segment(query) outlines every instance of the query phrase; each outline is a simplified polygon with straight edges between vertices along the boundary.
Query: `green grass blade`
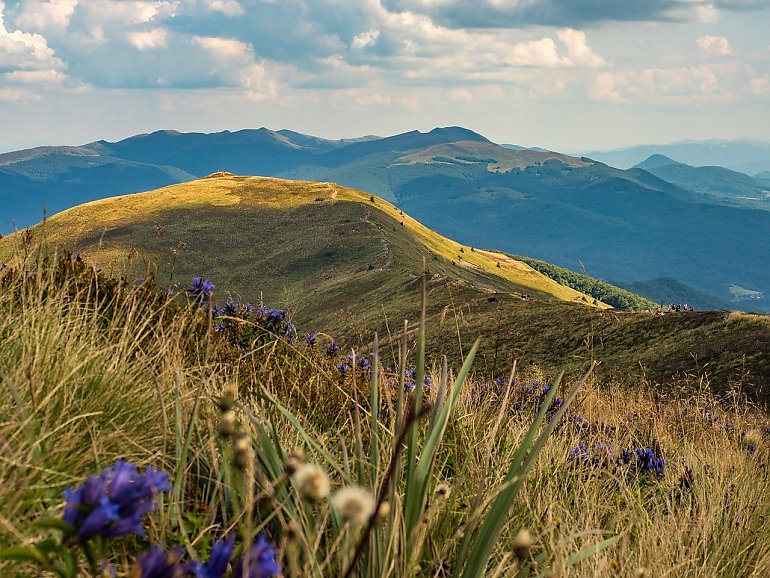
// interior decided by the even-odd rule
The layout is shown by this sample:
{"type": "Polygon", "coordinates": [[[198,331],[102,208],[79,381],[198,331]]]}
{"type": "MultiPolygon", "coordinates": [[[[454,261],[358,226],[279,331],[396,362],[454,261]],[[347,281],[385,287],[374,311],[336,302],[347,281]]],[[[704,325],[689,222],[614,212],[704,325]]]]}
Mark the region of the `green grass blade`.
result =
{"type": "Polygon", "coordinates": [[[621,539],[622,535],[617,535],[588,546],[572,554],[567,558],[566,563],[567,567],[570,567],[588,558],[589,558],[606,549],[613,546],[621,539]]]}
{"type": "MultiPolygon", "coordinates": [[[[498,494],[473,541],[467,561],[463,564],[461,560],[457,567],[463,569],[462,578],[471,578],[483,575],[495,544],[497,543],[504,527],[508,512],[512,503],[519,491],[528,472],[534,464],[543,446],[592,372],[595,364],[592,364],[590,368],[579,382],[572,388],[559,409],[552,417],[550,422],[537,438],[533,445],[529,448],[552,403],[557,389],[554,384],[542,404],[535,421],[529,429],[512,462],[505,480],[508,485],[498,494]]],[[[563,374],[559,378],[559,383],[563,374]]]]}
{"type": "Polygon", "coordinates": [[[406,535],[410,536],[420,522],[424,508],[428,489],[431,479],[431,471],[435,461],[437,451],[444,434],[449,418],[452,409],[459,398],[459,394],[471,368],[480,344],[480,337],[474,344],[457,376],[447,401],[439,408],[436,419],[429,430],[412,478],[409,482],[405,499],[405,513],[406,535]]]}

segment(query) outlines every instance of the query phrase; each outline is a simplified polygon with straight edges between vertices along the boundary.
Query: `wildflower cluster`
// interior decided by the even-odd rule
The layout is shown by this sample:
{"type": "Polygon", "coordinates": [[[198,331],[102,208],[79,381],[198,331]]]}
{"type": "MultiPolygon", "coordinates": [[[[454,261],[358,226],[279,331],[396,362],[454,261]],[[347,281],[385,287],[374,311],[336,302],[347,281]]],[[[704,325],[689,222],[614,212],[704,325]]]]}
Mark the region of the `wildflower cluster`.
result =
{"type": "Polygon", "coordinates": [[[84,542],[97,534],[109,539],[133,533],[144,536],[142,521],[145,515],[156,508],[155,496],[159,493],[171,490],[166,474],[147,467],[145,474],[139,474],[136,465],[120,460],[111,467],[87,479],[85,483],[73,490],[68,488],[64,492],[66,503],[62,519],[74,529],[74,539],[84,542]]]}
{"type": "MultiPolygon", "coordinates": [[[[410,392],[414,391],[416,383],[417,370],[415,366],[404,369],[404,388],[406,392],[410,392]]],[[[394,388],[398,387],[400,381],[398,371],[388,367],[384,368],[385,378],[387,385],[394,388]]],[[[432,378],[426,374],[423,380],[423,385],[428,389],[433,386],[432,378]]]]}
{"type": "MultiPolygon", "coordinates": [[[[134,533],[144,537],[143,521],[146,515],[157,507],[155,498],[160,492],[172,491],[166,473],[149,468],[141,474],[136,465],[119,459],[115,464],[88,478],[83,484],[74,489],[69,488],[64,491],[65,504],[61,522],[49,522],[42,525],[61,529],[65,535],[59,543],[49,539],[35,546],[17,548],[0,553],[0,558],[29,561],[34,560],[42,570],[66,578],[81,576],[76,548],[82,548],[90,567],[90,575],[115,576],[114,570],[104,555],[104,541],[134,533]]],[[[131,567],[128,578],[271,578],[282,574],[273,547],[261,533],[254,544],[242,554],[236,562],[231,561],[235,548],[234,538],[231,534],[214,544],[208,562],[185,558],[185,549],[180,547],[166,550],[155,544],[150,544],[131,567]]]]}
{"type": "Polygon", "coordinates": [[[365,380],[369,380],[371,376],[371,364],[368,356],[355,356],[349,353],[345,358],[339,361],[335,366],[337,371],[344,376],[355,373],[357,378],[362,378],[365,380]]]}
{"type": "Polygon", "coordinates": [[[567,456],[567,461],[577,466],[605,467],[618,468],[626,473],[639,475],[649,473],[660,479],[665,475],[666,460],[650,447],[640,447],[633,449],[622,449],[616,456],[613,445],[609,444],[597,444],[590,448],[585,442],[581,441],[576,447],[570,450],[567,456]]]}
{"type": "Polygon", "coordinates": [[[273,547],[261,533],[256,542],[235,563],[231,563],[235,546],[234,538],[231,534],[214,544],[208,561],[183,561],[184,551],[181,547],[166,551],[156,545],[152,545],[137,561],[128,575],[132,578],[222,578],[228,576],[235,578],[272,578],[281,574],[281,568],[276,559],[276,553],[273,547]],[[228,569],[232,565],[232,571],[228,574],[228,569]]]}

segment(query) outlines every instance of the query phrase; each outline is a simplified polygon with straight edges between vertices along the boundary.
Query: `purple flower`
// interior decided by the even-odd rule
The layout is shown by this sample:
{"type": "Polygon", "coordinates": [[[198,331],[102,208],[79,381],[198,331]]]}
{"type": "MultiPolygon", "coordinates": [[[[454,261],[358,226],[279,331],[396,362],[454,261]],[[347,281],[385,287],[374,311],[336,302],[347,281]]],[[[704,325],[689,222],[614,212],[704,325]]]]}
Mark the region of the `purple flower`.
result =
{"type": "Polygon", "coordinates": [[[197,301],[205,301],[208,299],[215,288],[215,286],[209,279],[199,276],[193,277],[193,285],[187,290],[191,298],[197,301]]]}
{"type": "Polygon", "coordinates": [[[255,544],[238,560],[233,569],[233,578],[271,578],[280,575],[281,571],[281,567],[276,560],[276,554],[274,548],[261,533],[255,544]]]}
{"type": "Polygon", "coordinates": [[[155,544],[152,544],[148,550],[139,558],[132,568],[129,574],[130,578],[180,578],[189,574],[191,568],[189,564],[185,564],[179,563],[182,557],[183,549],[179,548],[168,552],[164,550],[155,544]]]}
{"type": "Polygon", "coordinates": [[[62,520],[74,527],[78,541],[86,541],[95,535],[99,534],[105,537],[116,537],[132,533],[144,536],[142,525],[143,517],[156,507],[155,495],[161,492],[171,490],[166,474],[148,468],[144,474],[139,474],[136,465],[120,460],[111,467],[89,478],[80,486],[74,490],[69,488],[63,492],[66,502],[62,520]]]}
{"type": "Polygon", "coordinates": [[[335,355],[339,352],[340,348],[336,341],[333,341],[327,345],[326,351],[327,355],[331,357],[335,355]]]}
{"type": "Polygon", "coordinates": [[[234,550],[234,536],[231,534],[214,544],[208,562],[204,564],[199,563],[195,569],[195,578],[222,578],[225,574],[234,550]]]}
{"type": "Polygon", "coordinates": [[[315,332],[311,332],[304,337],[305,343],[306,343],[308,347],[312,347],[315,345],[316,341],[317,335],[315,332]]]}

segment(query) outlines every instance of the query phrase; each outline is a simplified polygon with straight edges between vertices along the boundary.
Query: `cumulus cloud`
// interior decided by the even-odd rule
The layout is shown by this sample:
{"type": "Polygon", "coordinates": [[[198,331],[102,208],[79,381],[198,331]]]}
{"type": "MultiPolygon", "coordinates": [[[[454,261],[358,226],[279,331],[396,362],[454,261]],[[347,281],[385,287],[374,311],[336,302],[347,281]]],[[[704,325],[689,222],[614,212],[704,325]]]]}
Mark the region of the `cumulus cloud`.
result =
{"type": "Polygon", "coordinates": [[[730,55],[732,52],[729,42],[725,37],[719,36],[706,35],[698,38],[696,43],[703,52],[708,55],[716,55],[721,56],[730,55]]]}
{"type": "MultiPolygon", "coordinates": [[[[483,100],[485,87],[495,87],[494,94],[527,98],[583,92],[596,99],[621,101],[637,98],[726,98],[727,78],[722,70],[671,65],[646,54],[640,68],[621,68],[593,25],[608,21],[703,21],[717,19],[720,12],[758,9],[770,5],[770,0],[647,0],[643,2],[621,2],[617,0],[462,0],[112,0],[23,0],[8,10],[0,35],[0,78],[15,86],[64,84],[64,74],[97,88],[225,89],[255,101],[276,99],[280,92],[334,90],[355,98],[358,108],[418,103],[408,91],[438,88],[451,102],[471,104],[483,100]],[[7,73],[41,71],[37,76],[7,73]]],[[[730,54],[730,43],[722,36],[701,36],[696,42],[703,52],[712,56],[730,54]]],[[[766,69],[742,76],[744,88],[751,78],[764,78],[766,69]]]]}
{"type": "Polygon", "coordinates": [[[56,56],[54,52],[48,45],[46,38],[40,34],[30,33],[19,30],[8,30],[5,25],[4,10],[4,2],[0,1],[0,71],[11,71],[16,69],[25,70],[45,70],[62,68],[63,63],[56,56]]]}
{"type": "Polygon", "coordinates": [[[244,15],[244,10],[237,0],[208,0],[207,5],[210,10],[220,12],[227,16],[235,17],[244,15]]]}
{"type": "Polygon", "coordinates": [[[150,30],[132,32],[128,33],[127,37],[130,44],[139,50],[143,51],[163,48],[167,48],[167,31],[163,28],[155,28],[150,30]]]}
{"type": "MultiPolygon", "coordinates": [[[[730,103],[743,96],[741,87],[748,85],[752,70],[748,67],[730,63],[726,64],[707,64],[674,67],[644,68],[637,70],[627,69],[611,71],[602,71],[595,74],[590,87],[590,96],[598,100],[617,101],[641,100],[647,103],[656,102],[675,104],[690,104],[694,102],[723,103],[730,103]]],[[[756,90],[752,87],[755,95],[760,94],[756,90]]]]}

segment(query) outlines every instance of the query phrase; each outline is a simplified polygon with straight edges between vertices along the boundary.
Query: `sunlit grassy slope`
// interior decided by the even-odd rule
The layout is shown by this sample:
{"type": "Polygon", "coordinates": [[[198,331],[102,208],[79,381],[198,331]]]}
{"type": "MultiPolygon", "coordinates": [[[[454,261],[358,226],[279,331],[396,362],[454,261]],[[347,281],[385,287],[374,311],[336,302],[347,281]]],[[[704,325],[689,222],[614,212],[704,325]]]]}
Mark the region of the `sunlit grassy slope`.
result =
{"type": "Polygon", "coordinates": [[[207,178],[145,193],[96,201],[63,212],[33,230],[36,237],[52,246],[61,245],[80,252],[119,273],[141,275],[149,265],[161,280],[187,282],[194,274],[212,278],[222,292],[231,292],[244,298],[288,306],[302,319],[325,320],[331,313],[369,307],[373,302],[390,303],[422,269],[422,257],[427,258],[429,271],[434,281],[447,280],[485,292],[518,292],[566,301],[586,302],[583,294],[556,283],[520,261],[462,246],[428,229],[387,202],[364,193],[330,184],[217,174],[207,178]]]}
{"type": "Polygon", "coordinates": [[[770,318],[715,312],[663,316],[615,311],[540,274],[528,266],[505,255],[461,245],[435,233],[382,199],[333,184],[216,174],[211,177],[150,192],[96,201],[58,214],[39,227],[0,240],[0,262],[41,242],[80,252],[113,274],[125,274],[129,280],[153,270],[162,284],[187,286],[194,275],[205,275],[216,283],[215,299],[222,302],[228,295],[273,307],[286,306],[301,331],[323,331],[348,344],[366,344],[375,330],[385,339],[399,333],[402,321],[419,317],[422,258],[427,262],[428,317],[441,330],[428,336],[430,350],[456,363],[477,336],[483,337],[480,367],[495,375],[517,358],[521,364],[578,371],[591,359],[601,360],[600,375],[630,383],[642,377],[661,384],[679,376],[724,391],[739,383],[754,399],[763,399],[770,384],[770,318]]]}

